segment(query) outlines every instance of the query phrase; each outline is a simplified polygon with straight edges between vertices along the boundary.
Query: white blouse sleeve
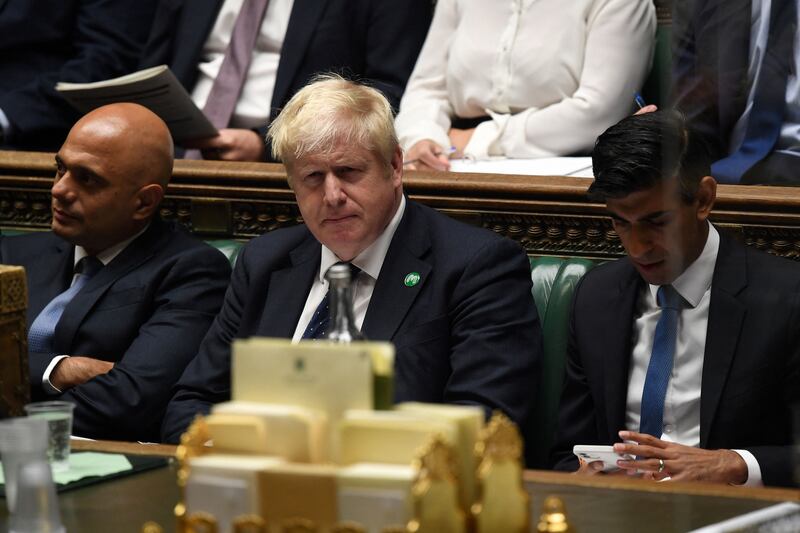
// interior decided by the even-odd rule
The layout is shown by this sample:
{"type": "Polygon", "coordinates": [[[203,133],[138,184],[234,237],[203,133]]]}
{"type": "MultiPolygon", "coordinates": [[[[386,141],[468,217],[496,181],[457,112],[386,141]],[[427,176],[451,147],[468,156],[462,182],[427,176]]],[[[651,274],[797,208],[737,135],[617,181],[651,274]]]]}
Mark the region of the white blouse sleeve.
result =
{"type": "Polygon", "coordinates": [[[443,148],[450,147],[449,132],[453,109],[448,97],[446,83],[446,73],[449,50],[458,22],[458,13],[457,0],[438,0],[429,32],[405,91],[395,123],[396,130],[402,147],[406,150],[419,141],[425,139],[431,139],[443,148]]]}

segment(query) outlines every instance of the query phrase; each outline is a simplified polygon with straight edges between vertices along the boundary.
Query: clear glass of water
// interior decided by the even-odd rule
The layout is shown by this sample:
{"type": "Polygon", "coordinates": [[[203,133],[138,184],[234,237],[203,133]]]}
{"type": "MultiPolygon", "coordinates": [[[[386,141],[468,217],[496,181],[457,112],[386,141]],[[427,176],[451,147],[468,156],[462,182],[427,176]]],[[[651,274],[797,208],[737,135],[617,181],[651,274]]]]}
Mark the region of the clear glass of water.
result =
{"type": "Polygon", "coordinates": [[[44,402],[36,402],[25,405],[26,414],[30,417],[45,419],[48,424],[49,436],[47,452],[48,459],[54,471],[64,471],[69,469],[70,439],[72,425],[74,404],[62,401],[46,401],[44,402]]]}

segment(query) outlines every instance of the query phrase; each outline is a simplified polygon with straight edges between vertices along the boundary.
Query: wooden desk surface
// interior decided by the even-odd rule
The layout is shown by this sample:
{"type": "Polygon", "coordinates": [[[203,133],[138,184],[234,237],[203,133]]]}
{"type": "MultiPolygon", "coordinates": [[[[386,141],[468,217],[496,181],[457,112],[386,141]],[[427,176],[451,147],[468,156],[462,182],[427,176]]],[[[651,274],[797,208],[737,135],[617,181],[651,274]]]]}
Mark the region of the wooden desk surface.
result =
{"type": "MultiPolygon", "coordinates": [[[[545,497],[551,495],[559,496],[565,502],[568,519],[578,532],[631,532],[640,531],[663,532],[686,531],[784,501],[800,501],[800,490],[741,488],[707,484],[657,483],[608,477],[583,478],[568,474],[545,471],[529,471],[525,473],[525,486],[532,497],[533,532],[545,497]]],[[[176,463],[168,466],[66,492],[59,495],[62,518],[68,532],[93,533],[139,533],[144,522],[151,520],[161,523],[166,533],[175,531],[173,508],[179,497],[176,481],[176,463]]],[[[174,453],[175,446],[96,441],[73,441],[73,449],[171,457],[174,453]]],[[[0,508],[0,531],[4,530],[8,518],[4,504],[0,508]]]]}

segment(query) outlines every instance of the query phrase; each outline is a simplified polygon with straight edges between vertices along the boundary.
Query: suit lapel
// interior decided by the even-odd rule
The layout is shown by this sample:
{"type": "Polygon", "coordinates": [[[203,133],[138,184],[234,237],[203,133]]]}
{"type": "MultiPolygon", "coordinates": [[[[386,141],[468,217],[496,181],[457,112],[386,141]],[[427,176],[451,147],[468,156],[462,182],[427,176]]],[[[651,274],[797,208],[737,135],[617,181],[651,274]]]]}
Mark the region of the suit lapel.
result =
{"type": "Polygon", "coordinates": [[[396,231],[384,261],[371,298],[362,328],[364,335],[368,338],[379,340],[391,340],[401,325],[413,303],[424,287],[432,271],[432,266],[422,258],[430,247],[430,241],[416,204],[407,200],[405,213],[396,231]],[[407,286],[405,282],[407,274],[417,272],[420,277],[418,284],[407,286]]]}
{"type": "Polygon", "coordinates": [[[154,220],[146,231],[126,247],[123,251],[86,283],[82,290],[67,304],[54,332],[54,346],[66,348],[72,346],[75,335],[86,316],[98,301],[116,281],[150,258],[155,252],[162,237],[168,230],[160,220],[154,220]]]}
{"type": "Polygon", "coordinates": [[[745,109],[748,89],[748,78],[747,74],[751,29],[751,0],[723,0],[715,2],[716,7],[715,12],[703,15],[710,20],[717,21],[718,26],[717,41],[717,59],[718,65],[716,71],[720,76],[716,85],[719,96],[720,124],[724,133],[728,134],[745,109]]]}
{"type": "Polygon", "coordinates": [[[700,447],[705,447],[735,353],[741,328],[747,309],[735,296],[747,285],[746,257],[744,249],[736,245],[721,234],[720,247],[713,278],[702,376],[700,426],[700,447]]]}
{"type": "Polygon", "coordinates": [[[327,0],[295,0],[293,6],[281,52],[271,104],[275,115],[289,95],[288,93],[315,30],[318,22],[327,5],[327,0]]]}
{"type": "Polygon", "coordinates": [[[74,246],[53,235],[54,242],[43,255],[40,261],[25,267],[28,271],[27,279],[29,287],[28,322],[30,325],[49,302],[66,290],[70,285],[74,270],[74,246]]]}
{"type": "Polygon", "coordinates": [[[186,72],[185,77],[197,80],[197,65],[200,61],[205,43],[213,28],[224,0],[214,0],[212,1],[187,1],[183,3],[180,22],[175,30],[178,34],[174,40],[174,46],[192,52],[184,57],[188,60],[178,67],[186,72]]]}
{"type": "Polygon", "coordinates": [[[604,355],[601,372],[605,389],[606,411],[609,438],[614,440],[619,430],[625,428],[625,420],[628,380],[632,348],[632,338],[637,300],[643,281],[626,257],[618,261],[625,261],[625,268],[615,295],[608,308],[618,310],[618,314],[613,312],[606,313],[601,316],[600,329],[604,343],[601,349],[604,355]]]}
{"type": "Polygon", "coordinates": [[[270,276],[266,301],[257,332],[259,336],[288,338],[292,337],[305,304],[311,286],[315,277],[319,271],[321,252],[321,245],[310,233],[308,238],[290,254],[291,266],[285,269],[274,271],[270,276]]]}

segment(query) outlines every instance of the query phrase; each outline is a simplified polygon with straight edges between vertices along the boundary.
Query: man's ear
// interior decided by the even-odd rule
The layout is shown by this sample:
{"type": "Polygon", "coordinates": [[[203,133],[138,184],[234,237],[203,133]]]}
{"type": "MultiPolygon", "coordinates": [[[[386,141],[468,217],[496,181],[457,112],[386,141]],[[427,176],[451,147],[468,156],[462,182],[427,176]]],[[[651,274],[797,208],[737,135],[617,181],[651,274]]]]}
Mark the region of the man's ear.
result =
{"type": "Polygon", "coordinates": [[[395,149],[391,161],[391,178],[396,188],[397,187],[401,186],[402,182],[403,170],[403,153],[402,149],[398,143],[395,149]]]}
{"type": "Polygon", "coordinates": [[[715,203],[717,186],[716,180],[710,176],[704,176],[700,181],[695,197],[697,202],[697,219],[702,221],[707,220],[715,203]]]}
{"type": "Polygon", "coordinates": [[[151,184],[143,186],[137,193],[136,198],[136,204],[134,214],[134,220],[146,220],[152,217],[159,206],[164,196],[164,188],[158,184],[151,184]]]}

